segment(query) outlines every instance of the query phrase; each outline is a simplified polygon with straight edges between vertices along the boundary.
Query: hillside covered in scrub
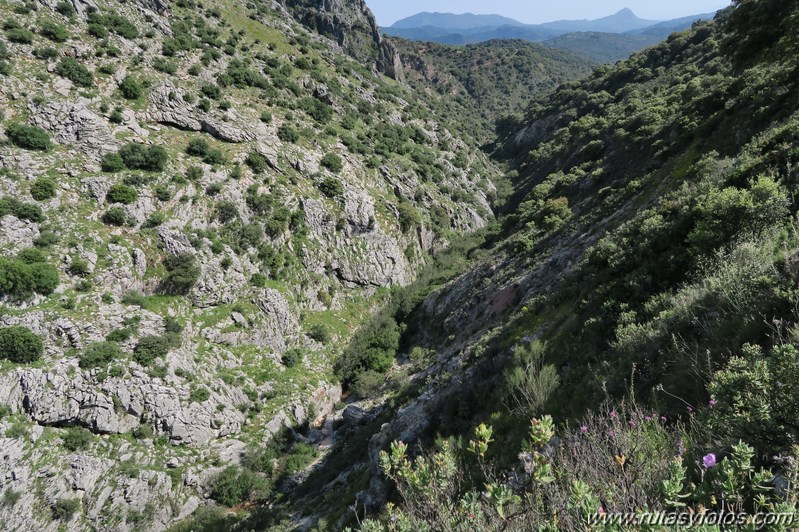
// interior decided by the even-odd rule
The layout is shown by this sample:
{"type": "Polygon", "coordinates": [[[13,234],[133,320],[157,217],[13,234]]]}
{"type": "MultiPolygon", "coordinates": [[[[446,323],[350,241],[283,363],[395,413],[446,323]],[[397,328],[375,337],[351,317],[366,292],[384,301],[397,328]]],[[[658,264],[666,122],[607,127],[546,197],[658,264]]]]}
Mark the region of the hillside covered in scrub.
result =
{"type": "Polygon", "coordinates": [[[41,0],[0,4],[0,296],[0,522],[9,530],[399,530],[585,529],[599,515],[620,512],[795,512],[798,377],[796,212],[799,12],[791,2],[747,0],[612,67],[596,68],[572,54],[509,40],[457,49],[383,38],[364,1],[41,0]]]}

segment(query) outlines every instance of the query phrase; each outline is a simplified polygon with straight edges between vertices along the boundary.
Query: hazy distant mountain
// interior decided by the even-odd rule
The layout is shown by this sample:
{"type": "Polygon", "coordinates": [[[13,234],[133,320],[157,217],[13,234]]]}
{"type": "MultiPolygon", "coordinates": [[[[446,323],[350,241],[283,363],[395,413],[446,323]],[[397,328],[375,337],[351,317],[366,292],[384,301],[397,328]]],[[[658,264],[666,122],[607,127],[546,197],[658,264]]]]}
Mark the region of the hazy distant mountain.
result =
{"type": "Polygon", "coordinates": [[[469,14],[459,15],[444,13],[421,13],[397,22],[391,27],[382,29],[385,34],[411,40],[426,41],[452,45],[466,45],[501,39],[520,39],[533,42],[540,42],[548,46],[582,54],[599,63],[613,62],[627,57],[634,52],[661,41],[672,33],[690,28],[695,21],[713,19],[714,13],[695,15],[662,22],[640,19],[629,9],[624,9],[613,15],[594,20],[566,20],[534,25],[523,24],[517,21],[496,15],[477,15],[469,14]],[[503,21],[493,26],[491,21],[503,21]]]}
{"type": "Polygon", "coordinates": [[[477,15],[469,13],[462,14],[422,12],[394,23],[391,27],[397,29],[419,28],[426,27],[433,27],[451,30],[466,30],[476,28],[481,28],[505,26],[525,26],[525,24],[510,18],[505,17],[498,15],[477,15]]]}
{"type": "Polygon", "coordinates": [[[592,32],[623,33],[648,27],[658,24],[660,21],[645,20],[638,17],[629,9],[626,8],[613,15],[594,20],[564,20],[540,24],[541,27],[557,31],[561,33],[578,32],[592,32]]]}

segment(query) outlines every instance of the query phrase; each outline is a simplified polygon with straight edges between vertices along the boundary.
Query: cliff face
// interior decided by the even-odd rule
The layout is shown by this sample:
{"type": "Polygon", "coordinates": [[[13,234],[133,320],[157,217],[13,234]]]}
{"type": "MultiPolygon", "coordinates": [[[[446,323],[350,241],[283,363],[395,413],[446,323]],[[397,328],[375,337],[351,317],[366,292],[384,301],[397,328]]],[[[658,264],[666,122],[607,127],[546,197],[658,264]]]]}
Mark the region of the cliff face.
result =
{"type": "Polygon", "coordinates": [[[364,0],[281,0],[295,19],[311,29],[337,42],[347,54],[366,66],[375,67],[380,72],[400,81],[404,80],[402,65],[397,51],[393,44],[383,39],[374,16],[366,4],[364,0]]]}

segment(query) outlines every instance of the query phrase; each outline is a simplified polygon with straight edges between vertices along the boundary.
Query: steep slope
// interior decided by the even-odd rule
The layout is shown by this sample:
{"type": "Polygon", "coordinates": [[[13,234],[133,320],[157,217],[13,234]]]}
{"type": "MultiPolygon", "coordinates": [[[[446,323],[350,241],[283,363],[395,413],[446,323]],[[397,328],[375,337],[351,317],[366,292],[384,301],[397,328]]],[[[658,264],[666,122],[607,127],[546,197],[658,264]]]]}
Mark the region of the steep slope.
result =
{"type": "Polygon", "coordinates": [[[383,43],[362,3],[295,3],[226,1],[202,6],[192,1],[46,2],[38,4],[6,3],[1,6],[0,79],[4,104],[0,153],[0,290],[4,302],[0,314],[1,489],[0,522],[8,530],[161,530],[213,499],[231,506],[268,491],[275,479],[305,467],[331,432],[318,424],[337,403],[342,392],[331,369],[341,347],[393,287],[409,284],[435,251],[486,224],[492,217],[489,200],[497,170],[440,110],[398,83],[377,75],[383,43]],[[236,466],[266,449],[278,454],[258,476],[238,477],[236,466]],[[345,38],[330,40],[297,23],[295,18],[322,31],[349,23],[345,38]],[[280,436],[289,427],[304,427],[304,438],[280,436]]]}
{"type": "Polygon", "coordinates": [[[408,83],[419,92],[441,102],[442,106],[462,104],[463,111],[451,110],[451,116],[484,124],[481,140],[493,139],[495,122],[501,117],[522,112],[531,100],[543,96],[561,84],[591,73],[592,64],[579,56],[554,50],[537,44],[510,40],[495,41],[463,47],[456,47],[392,39],[399,51],[408,83]]]}
{"type": "MultiPolygon", "coordinates": [[[[425,298],[413,313],[400,303],[393,317],[406,325],[393,375],[377,385],[378,392],[342,421],[342,436],[330,458],[338,477],[323,467],[311,479],[315,486],[365,486],[354,503],[337,501],[308,484],[303,507],[353,519],[352,506],[373,516],[385,501],[387,471],[408,473],[393,476],[413,504],[387,513],[384,526],[402,522],[411,528],[458,526],[474,529],[558,527],[552,516],[567,518],[566,505],[580,495],[587,502],[574,526],[582,527],[598,507],[624,511],[672,510],[673,499],[652,498],[653,507],[625,497],[624,485],[647,464],[659,464],[651,479],[656,492],[678,463],[681,472],[677,488],[693,510],[718,509],[722,499],[710,470],[724,457],[727,472],[733,459],[774,467],[779,473],[757,473],[759,479],[780,478],[799,434],[791,420],[797,415],[796,259],[799,248],[795,230],[799,121],[795,3],[750,1],[628,60],[554,92],[547,100],[532,106],[523,122],[505,125],[503,153],[518,169],[517,190],[500,233],[493,233],[470,255],[475,264],[469,271],[425,298]],[[555,458],[571,459],[545,447],[552,435],[518,455],[530,432],[529,417],[550,411],[562,422],[573,420],[610,399],[604,419],[579,428],[564,426],[563,440],[579,441],[580,435],[591,430],[626,430],[621,436],[642,438],[624,443],[613,434],[587,436],[569,476],[542,482],[555,458]],[[412,455],[436,436],[474,437],[492,443],[490,454],[507,468],[485,481],[495,483],[486,498],[484,484],[467,487],[469,477],[457,469],[490,456],[473,446],[460,463],[445,446],[432,467],[441,474],[415,477],[402,452],[407,444],[412,455]],[[519,411],[513,403],[520,370],[534,388],[543,365],[558,388],[552,395],[533,389],[519,411]],[[688,429],[677,424],[659,453],[649,453],[662,429],[636,429],[636,422],[668,427],[675,419],[694,420],[685,440],[678,440],[688,429]],[[561,495],[564,513],[537,503],[561,495]],[[341,474],[341,467],[366,453],[369,457],[341,474]],[[392,459],[378,454],[398,439],[392,459]],[[751,446],[751,455],[741,458],[741,440],[751,446]],[[648,417],[623,417],[637,407],[648,417]],[[555,482],[531,493],[524,488],[555,482]],[[544,357],[530,362],[530,349],[544,357]],[[626,456],[619,444],[638,453],[626,456]],[[477,426],[490,422],[493,433],[477,426]],[[599,499],[620,492],[619,499],[599,499]]],[[[769,488],[776,506],[784,495],[795,509],[795,497],[769,488]]],[[[532,436],[547,434],[547,424],[533,425],[532,436]]]]}

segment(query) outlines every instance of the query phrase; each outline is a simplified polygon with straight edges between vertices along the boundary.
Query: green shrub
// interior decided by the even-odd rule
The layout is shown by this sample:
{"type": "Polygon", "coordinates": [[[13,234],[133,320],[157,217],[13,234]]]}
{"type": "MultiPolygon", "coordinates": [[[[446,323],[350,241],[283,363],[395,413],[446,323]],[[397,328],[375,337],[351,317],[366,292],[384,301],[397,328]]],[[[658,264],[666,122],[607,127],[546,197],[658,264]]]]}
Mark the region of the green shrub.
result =
{"type": "Polygon", "coordinates": [[[314,340],[323,344],[327,343],[332,339],[331,334],[327,326],[321,323],[317,323],[310,328],[308,332],[308,336],[314,340]]]}
{"type": "Polygon", "coordinates": [[[421,224],[421,217],[417,209],[411,204],[408,202],[404,201],[399,203],[397,207],[400,226],[403,232],[407,233],[421,224]]]}
{"type": "Polygon", "coordinates": [[[27,264],[21,260],[16,259],[0,258],[0,293],[21,298],[29,297],[33,292],[45,295],[51,295],[59,285],[59,271],[48,263],[37,263],[27,264]]]}
{"type": "Polygon", "coordinates": [[[131,100],[135,100],[141,98],[144,93],[144,89],[140,83],[136,79],[129,75],[128,74],[119,84],[119,89],[124,98],[131,100]]]}
{"type": "Polygon", "coordinates": [[[210,397],[210,390],[206,387],[201,386],[197,387],[192,387],[188,400],[190,402],[194,402],[201,403],[207,401],[210,397]]]}
{"type": "Polygon", "coordinates": [[[52,59],[58,56],[58,50],[52,47],[40,47],[33,50],[33,53],[36,58],[46,60],[52,59]]]}
{"type": "Polygon", "coordinates": [[[157,358],[166,356],[170,352],[171,344],[169,338],[164,336],[148,335],[141,338],[134,349],[133,358],[137,363],[143,366],[148,366],[157,358]]]}
{"type": "Polygon", "coordinates": [[[101,161],[101,167],[104,172],[116,173],[125,169],[126,168],[125,163],[119,153],[109,153],[104,155],[101,161]]]}
{"type": "Polygon", "coordinates": [[[302,363],[304,357],[304,353],[302,349],[295,348],[289,350],[285,352],[281,358],[283,365],[289,368],[295,367],[302,363]]]}
{"type": "Polygon", "coordinates": [[[110,203],[131,204],[135,202],[138,198],[138,193],[136,189],[126,185],[117,184],[110,187],[107,193],[106,198],[110,203]]]}
{"type": "Polygon", "coordinates": [[[236,219],[239,215],[238,209],[234,203],[227,201],[220,201],[216,206],[216,214],[217,218],[220,222],[224,224],[232,220],[236,219]]]}
{"type": "Polygon", "coordinates": [[[40,30],[40,34],[49,40],[60,43],[66,42],[70,38],[70,34],[64,27],[49,21],[46,21],[41,24],[40,30]]]}
{"type": "Polygon", "coordinates": [[[294,127],[289,124],[283,124],[278,128],[277,133],[279,139],[283,142],[290,143],[295,143],[299,141],[300,135],[299,131],[294,127]]]}
{"type": "Polygon", "coordinates": [[[25,44],[32,44],[34,35],[30,30],[19,27],[8,29],[6,31],[6,36],[9,41],[14,43],[25,44]]]}
{"type": "Polygon", "coordinates": [[[46,177],[40,177],[31,185],[30,190],[31,197],[35,200],[40,201],[45,201],[53,198],[56,194],[56,183],[53,179],[46,177]]]}
{"type": "Polygon", "coordinates": [[[32,204],[24,203],[10,197],[0,198],[0,216],[12,215],[20,219],[27,220],[32,222],[39,223],[44,220],[44,216],[43,212],[39,206],[32,204]]]}
{"type": "Polygon", "coordinates": [[[74,257],[71,261],[69,268],[69,273],[76,276],[84,276],[89,274],[89,265],[87,261],[79,257],[74,257]]]}
{"type": "Polygon", "coordinates": [[[87,68],[76,59],[72,58],[63,58],[58,64],[55,71],[58,75],[71,81],[76,85],[83,87],[91,87],[93,84],[93,75],[87,68]]]}
{"type": "Polygon", "coordinates": [[[396,352],[399,346],[400,330],[396,320],[391,316],[384,313],[375,318],[365,326],[356,334],[348,347],[342,354],[336,364],[336,370],[340,377],[347,383],[352,383],[359,374],[369,370],[384,373],[392,366],[396,352]]]}
{"type": "Polygon", "coordinates": [[[157,172],[163,171],[168,160],[168,156],[166,150],[160,146],[146,146],[135,143],[128,143],[119,150],[119,155],[128,169],[141,170],[157,172]]]}
{"type": "Polygon", "coordinates": [[[247,165],[251,168],[254,173],[260,174],[266,171],[268,167],[268,163],[265,157],[256,151],[250,151],[245,161],[247,165]]]}
{"type": "Polygon", "coordinates": [[[338,179],[331,177],[327,177],[318,185],[321,192],[326,196],[330,198],[334,198],[338,197],[342,195],[344,191],[342,183],[338,179]]]}
{"type": "Polygon", "coordinates": [[[71,17],[76,15],[76,11],[74,7],[71,2],[65,1],[59,1],[55,8],[57,12],[66,17],[71,17]]]}
{"type": "Polygon", "coordinates": [[[141,424],[132,431],[133,437],[138,440],[153,439],[154,433],[153,428],[149,425],[141,424]]]}
{"type": "Polygon", "coordinates": [[[269,482],[264,478],[250,471],[234,466],[230,466],[218,474],[211,482],[211,497],[221,504],[231,507],[257,498],[265,497],[272,490],[269,482]]]}
{"type": "Polygon", "coordinates": [[[127,215],[124,209],[120,207],[112,207],[105,212],[102,217],[102,220],[105,224],[115,226],[122,226],[126,224],[128,219],[127,215]]]}
{"type": "Polygon", "coordinates": [[[336,173],[340,172],[343,168],[343,161],[340,156],[334,153],[330,152],[324,155],[320,162],[321,165],[326,168],[332,172],[336,173]]]}
{"type": "Polygon", "coordinates": [[[74,452],[76,451],[88,449],[94,439],[93,434],[84,428],[75,427],[71,427],[65,430],[65,433],[62,438],[63,446],[70,451],[74,452]]]}
{"type": "Polygon", "coordinates": [[[188,144],[185,151],[188,155],[202,158],[207,154],[210,149],[209,144],[205,140],[201,139],[192,139],[188,144]]]}
{"type": "Polygon", "coordinates": [[[163,73],[170,74],[174,74],[178,71],[177,65],[172,62],[162,58],[157,58],[153,63],[153,68],[158,71],[163,73]]]}
{"type": "Polygon", "coordinates": [[[39,360],[43,353],[44,349],[42,339],[33,333],[27,328],[19,326],[8,327],[0,328],[0,358],[8,360],[17,363],[30,363],[39,360]]]}
{"type": "Polygon", "coordinates": [[[182,253],[177,255],[168,257],[165,262],[167,274],[163,282],[164,288],[167,293],[174,295],[186,295],[196,283],[201,273],[201,269],[195,256],[190,253],[182,253]]]}
{"type": "Polygon", "coordinates": [[[52,509],[52,515],[54,520],[70,521],[74,515],[81,509],[81,504],[80,499],[60,499],[54,503],[52,509]]]}
{"type": "Polygon", "coordinates": [[[45,130],[34,126],[29,126],[21,124],[11,124],[6,127],[6,134],[11,142],[18,147],[29,150],[44,151],[50,150],[52,146],[49,135],[45,130]]]}
{"type": "Polygon", "coordinates": [[[91,368],[103,367],[116,360],[121,357],[121,351],[118,344],[108,341],[103,342],[97,342],[88,347],[81,356],[79,362],[79,367],[86,369],[91,368]]]}
{"type": "Polygon", "coordinates": [[[118,343],[127,341],[131,338],[133,334],[133,330],[128,327],[123,327],[110,332],[106,337],[106,341],[110,342],[114,342],[118,343]]]}
{"type": "Polygon", "coordinates": [[[29,265],[39,263],[46,263],[47,259],[46,255],[40,250],[35,248],[27,248],[20,251],[17,255],[17,260],[29,265]]]}

